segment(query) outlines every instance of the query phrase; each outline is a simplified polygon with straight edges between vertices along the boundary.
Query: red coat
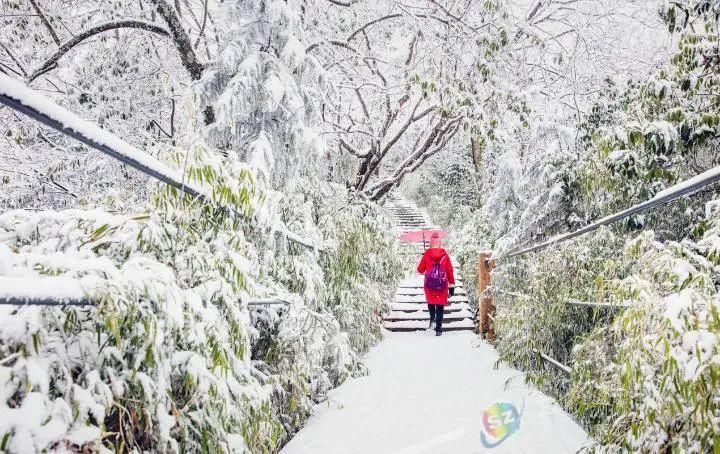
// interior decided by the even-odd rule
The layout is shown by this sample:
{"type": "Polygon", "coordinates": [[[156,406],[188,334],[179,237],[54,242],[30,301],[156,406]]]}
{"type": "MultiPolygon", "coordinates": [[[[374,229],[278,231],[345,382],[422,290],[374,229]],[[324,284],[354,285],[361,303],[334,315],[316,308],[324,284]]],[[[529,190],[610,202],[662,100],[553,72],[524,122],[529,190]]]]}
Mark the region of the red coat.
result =
{"type": "MultiPolygon", "coordinates": [[[[429,248],[423,255],[417,268],[417,271],[422,274],[431,269],[434,263],[441,260],[444,255],[446,257],[442,261],[443,268],[447,276],[448,284],[455,285],[454,271],[449,256],[445,250],[441,248],[429,248]]],[[[427,303],[429,304],[448,305],[448,288],[441,290],[436,290],[424,289],[427,303]]]]}

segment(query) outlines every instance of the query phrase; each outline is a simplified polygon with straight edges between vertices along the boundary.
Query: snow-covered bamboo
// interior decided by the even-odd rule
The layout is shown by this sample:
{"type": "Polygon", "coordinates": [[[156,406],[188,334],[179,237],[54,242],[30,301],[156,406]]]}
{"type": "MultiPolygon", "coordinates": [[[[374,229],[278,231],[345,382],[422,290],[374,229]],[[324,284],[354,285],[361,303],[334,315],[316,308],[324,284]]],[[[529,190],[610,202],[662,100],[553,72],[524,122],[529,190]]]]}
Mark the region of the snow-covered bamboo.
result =
{"type": "MultiPolygon", "coordinates": [[[[206,203],[212,203],[211,190],[187,181],[179,171],[171,168],[157,159],[128,143],[119,137],[82,118],[57,104],[50,99],[36,92],[24,84],[4,74],[0,74],[0,102],[99,151],[166,184],[206,203]]],[[[314,249],[321,249],[317,244],[284,229],[279,232],[290,241],[314,249]]],[[[231,212],[236,212],[230,208],[221,207],[231,212]]]]}

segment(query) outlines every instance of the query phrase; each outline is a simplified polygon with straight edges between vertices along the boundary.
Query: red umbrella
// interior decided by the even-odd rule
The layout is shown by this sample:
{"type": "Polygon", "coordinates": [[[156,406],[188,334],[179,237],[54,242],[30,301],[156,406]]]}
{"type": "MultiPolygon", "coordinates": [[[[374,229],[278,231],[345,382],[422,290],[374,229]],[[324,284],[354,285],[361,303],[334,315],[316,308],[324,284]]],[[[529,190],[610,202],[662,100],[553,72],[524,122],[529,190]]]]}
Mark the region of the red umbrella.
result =
{"type": "Polygon", "coordinates": [[[448,235],[447,231],[436,229],[428,229],[426,230],[422,230],[410,231],[406,232],[399,236],[399,239],[402,241],[411,243],[416,242],[428,242],[433,234],[437,233],[439,238],[444,238],[448,235]]]}

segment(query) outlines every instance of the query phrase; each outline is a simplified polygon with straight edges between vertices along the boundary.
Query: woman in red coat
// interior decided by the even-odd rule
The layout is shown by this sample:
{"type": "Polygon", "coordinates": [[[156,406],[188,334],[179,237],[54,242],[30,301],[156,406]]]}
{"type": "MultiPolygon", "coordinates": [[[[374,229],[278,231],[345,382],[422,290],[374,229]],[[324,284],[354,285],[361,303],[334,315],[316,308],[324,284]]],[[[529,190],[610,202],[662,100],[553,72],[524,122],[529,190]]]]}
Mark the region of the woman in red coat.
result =
{"type": "Polygon", "coordinates": [[[442,332],[442,325],[444,306],[448,304],[448,295],[453,296],[455,281],[453,268],[448,253],[441,247],[441,243],[438,233],[433,233],[430,242],[430,248],[425,251],[417,268],[418,273],[425,274],[424,290],[430,317],[429,329],[433,327],[433,323],[435,323],[436,336],[440,336],[442,332]]]}

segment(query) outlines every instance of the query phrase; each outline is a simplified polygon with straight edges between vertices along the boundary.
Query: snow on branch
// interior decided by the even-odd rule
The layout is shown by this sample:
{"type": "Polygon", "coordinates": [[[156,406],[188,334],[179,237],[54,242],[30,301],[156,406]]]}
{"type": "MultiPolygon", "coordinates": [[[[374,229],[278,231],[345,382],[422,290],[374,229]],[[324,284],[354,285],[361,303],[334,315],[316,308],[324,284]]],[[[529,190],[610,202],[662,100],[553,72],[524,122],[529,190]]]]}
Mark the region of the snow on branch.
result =
{"type": "MultiPolygon", "coordinates": [[[[395,13],[393,14],[389,14],[375,19],[368,22],[356,30],[347,37],[347,43],[351,41],[356,37],[363,32],[368,28],[380,22],[393,19],[399,18],[405,16],[405,14],[399,13],[395,13]]],[[[432,19],[441,23],[447,26],[450,26],[450,22],[446,20],[432,15],[424,14],[414,14],[411,16],[418,18],[425,18],[432,19]]]]}
{"type": "Polygon", "coordinates": [[[535,353],[544,361],[550,364],[563,372],[568,375],[572,375],[572,369],[569,367],[563,364],[551,357],[535,349],[535,353]]]}
{"type": "Polygon", "coordinates": [[[131,28],[143,30],[164,36],[170,36],[169,32],[165,29],[153,23],[139,20],[115,20],[96,25],[84,31],[61,44],[55,53],[47,59],[27,78],[30,83],[40,76],[55,68],[59,60],[72,49],[87,39],[104,32],[124,28],[131,28]]]}
{"type": "Polygon", "coordinates": [[[441,119],[431,131],[422,145],[411,152],[395,170],[392,174],[374,185],[366,191],[371,200],[379,200],[387,194],[391,189],[399,184],[406,175],[418,169],[425,161],[445,148],[449,142],[455,135],[459,129],[463,117],[458,116],[448,120],[441,119]]]}
{"type": "Polygon", "coordinates": [[[357,50],[347,43],[342,41],[334,40],[326,40],[318,42],[312,44],[306,48],[306,54],[318,48],[323,44],[328,44],[334,46],[343,48],[352,51],[353,53],[357,53],[357,50]]]}
{"type": "Polygon", "coordinates": [[[359,3],[359,0],[348,0],[344,1],[338,0],[326,0],[329,2],[336,5],[344,7],[349,7],[355,4],[359,3]]]}

